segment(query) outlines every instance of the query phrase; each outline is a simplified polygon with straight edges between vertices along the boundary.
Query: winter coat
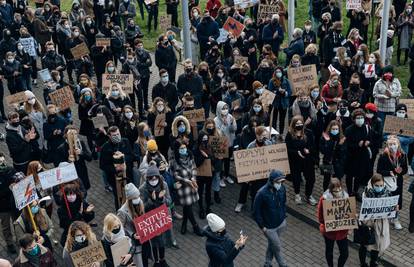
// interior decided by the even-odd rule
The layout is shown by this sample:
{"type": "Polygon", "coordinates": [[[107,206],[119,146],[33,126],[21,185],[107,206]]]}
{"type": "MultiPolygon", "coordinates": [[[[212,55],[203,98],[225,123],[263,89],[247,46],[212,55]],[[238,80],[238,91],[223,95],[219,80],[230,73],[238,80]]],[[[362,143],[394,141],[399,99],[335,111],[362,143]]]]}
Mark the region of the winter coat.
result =
{"type": "Polygon", "coordinates": [[[201,45],[207,46],[208,41],[209,37],[211,37],[216,40],[219,36],[220,35],[218,23],[211,18],[207,20],[203,18],[200,23],[196,26],[197,33],[197,37],[200,44],[201,45]]]}
{"type": "Polygon", "coordinates": [[[368,141],[372,143],[372,132],[367,125],[363,125],[362,127],[358,127],[354,123],[345,130],[346,143],[347,149],[347,158],[345,166],[345,174],[352,176],[363,177],[367,174],[369,166],[370,158],[370,148],[371,144],[367,148],[364,144],[361,148],[359,145],[359,141],[368,141]],[[355,166],[360,166],[356,169],[355,166]]]}
{"type": "Polygon", "coordinates": [[[66,66],[66,62],[63,56],[60,55],[55,52],[52,53],[48,52],[42,58],[41,63],[42,61],[42,67],[43,69],[47,68],[50,71],[56,70],[56,68],[60,66],[64,68],[61,71],[61,75],[64,70],[65,70],[66,66]]]}
{"type": "Polygon", "coordinates": [[[95,128],[92,120],[92,116],[90,114],[89,116],[89,111],[92,107],[93,102],[91,102],[83,104],[81,102],[78,106],[78,117],[80,121],[80,123],[79,134],[85,136],[91,136],[93,133],[95,128]]]}
{"type": "Polygon", "coordinates": [[[2,24],[6,26],[6,27],[11,25],[13,21],[13,7],[8,3],[5,4],[7,5],[0,5],[0,16],[2,24]]]}
{"type": "Polygon", "coordinates": [[[35,18],[32,23],[33,24],[34,32],[34,37],[38,43],[42,45],[42,48],[46,43],[46,42],[51,40],[51,33],[47,25],[43,21],[38,18],[35,18]]]}
{"type": "Polygon", "coordinates": [[[268,85],[268,89],[272,92],[276,94],[276,95],[273,102],[273,107],[279,109],[287,109],[289,106],[289,99],[292,94],[291,87],[289,82],[287,78],[283,77],[282,78],[282,82],[281,80],[280,86],[276,86],[274,81],[273,79],[269,81],[268,85]],[[283,94],[278,90],[280,89],[284,89],[285,91],[283,94]]]}
{"type": "Polygon", "coordinates": [[[44,124],[45,116],[43,113],[43,112],[33,110],[33,111],[28,114],[30,119],[33,123],[39,136],[39,137],[37,140],[39,147],[41,150],[45,147],[44,138],[43,126],[44,124]]]}
{"type": "Polygon", "coordinates": [[[28,163],[34,159],[35,155],[39,155],[40,151],[36,140],[30,140],[28,143],[24,138],[22,126],[14,127],[9,124],[6,124],[6,141],[9,152],[14,164],[19,165],[24,165],[28,163]]]}
{"type": "Polygon", "coordinates": [[[150,68],[152,65],[152,60],[149,52],[145,50],[141,52],[140,52],[137,50],[136,52],[137,68],[142,78],[146,78],[150,77],[151,71],[150,73],[150,68]]]}
{"type": "Polygon", "coordinates": [[[262,37],[263,43],[271,45],[273,53],[278,53],[280,46],[282,43],[284,39],[284,32],[282,27],[279,23],[273,24],[274,23],[269,23],[263,28],[262,37]],[[273,39],[273,34],[274,36],[275,32],[279,32],[277,38],[273,39]]]}
{"type": "Polygon", "coordinates": [[[177,87],[174,83],[170,82],[165,86],[163,86],[161,82],[157,82],[159,83],[155,84],[152,90],[152,100],[153,100],[157,97],[161,97],[163,100],[167,102],[168,106],[172,111],[173,112],[175,112],[178,101],[177,87]]]}
{"type": "MultiPolygon", "coordinates": [[[[171,45],[165,48],[161,44],[157,46],[155,53],[155,63],[159,70],[161,69],[165,69],[168,71],[173,69],[175,70],[177,63],[177,58],[174,51],[172,46],[171,45]]],[[[174,82],[176,81],[172,81],[170,82],[174,82]]]]}
{"type": "MultiPolygon", "coordinates": [[[[40,244],[38,244],[38,245],[40,249],[40,261],[38,266],[41,267],[54,267],[58,266],[50,250],[40,244]]],[[[22,248],[19,253],[19,255],[15,262],[14,261],[13,267],[30,267],[35,266],[30,263],[28,259],[24,254],[22,248]]]]}
{"type": "Polygon", "coordinates": [[[376,172],[380,174],[384,177],[394,176],[398,179],[403,179],[403,176],[407,173],[408,169],[407,156],[403,151],[398,151],[396,155],[396,159],[395,160],[391,159],[391,156],[388,148],[383,150],[385,151],[379,156],[377,166],[376,172]],[[403,168],[401,173],[398,173],[394,170],[399,167],[403,168]]]}
{"type": "Polygon", "coordinates": [[[201,76],[194,72],[190,76],[186,74],[182,74],[178,77],[177,86],[177,91],[180,98],[182,98],[185,93],[188,92],[194,97],[194,105],[195,109],[203,107],[202,106],[203,81],[201,77],[201,76]]]}
{"type": "Polygon", "coordinates": [[[232,147],[236,136],[235,135],[237,128],[237,124],[234,118],[231,114],[227,114],[224,118],[221,112],[223,106],[227,104],[223,101],[219,101],[216,108],[216,116],[214,120],[216,127],[222,134],[228,138],[228,143],[229,147],[232,147]]]}
{"type": "Polygon", "coordinates": [[[286,61],[287,63],[290,62],[293,56],[293,55],[298,54],[299,56],[303,56],[305,52],[304,42],[303,41],[302,37],[296,39],[291,41],[288,48],[284,49],[284,51],[286,54],[286,61]]]}
{"type": "MultiPolygon", "coordinates": [[[[24,218],[22,213],[14,223],[15,227],[14,228],[17,240],[18,239],[20,239],[26,233],[33,233],[34,231],[31,222],[29,218],[24,218]]],[[[45,223],[47,227],[47,229],[39,229],[39,225],[37,225],[41,235],[46,237],[47,238],[51,239],[54,232],[53,222],[46,212],[46,210],[42,208],[39,208],[39,212],[44,219],[45,217],[45,223]]],[[[33,216],[35,216],[34,213],[33,216]]],[[[36,221],[35,217],[34,218],[36,221]]]]}
{"type": "Polygon", "coordinates": [[[83,203],[83,213],[79,213],[82,201],[79,195],[77,195],[75,202],[71,203],[72,202],[68,202],[69,206],[69,209],[71,213],[71,216],[69,216],[66,205],[61,197],[59,200],[61,203],[57,210],[57,214],[59,219],[59,225],[63,230],[67,231],[72,223],[75,221],[79,221],[90,222],[95,217],[95,213],[93,211],[91,212],[86,212],[88,205],[84,200],[83,203]]]}
{"type": "Polygon", "coordinates": [[[301,64],[302,66],[311,65],[315,64],[316,66],[317,72],[318,74],[321,69],[320,61],[320,57],[318,55],[310,54],[305,54],[301,59],[301,64]]]}
{"type": "Polygon", "coordinates": [[[285,140],[287,148],[289,163],[291,169],[293,169],[308,161],[313,160],[312,157],[314,142],[314,138],[313,134],[311,130],[305,128],[305,134],[306,138],[298,139],[293,137],[289,131],[286,135],[286,139],[285,140]],[[306,154],[303,150],[308,149],[310,153],[306,154]],[[304,158],[298,155],[299,150],[304,158]]]}
{"type": "Polygon", "coordinates": [[[320,151],[323,156],[323,163],[326,164],[331,164],[336,167],[334,169],[342,168],[342,174],[343,172],[343,167],[345,159],[346,147],[344,144],[340,144],[339,141],[340,141],[338,136],[334,136],[330,135],[328,140],[323,137],[325,136],[321,136],[320,143],[320,151]]]}
{"type": "Polygon", "coordinates": [[[329,66],[331,63],[333,58],[335,57],[337,48],[342,46],[342,42],[345,40],[343,36],[331,30],[330,30],[323,40],[323,49],[322,54],[323,52],[323,58],[322,62],[324,62],[325,66],[329,66]]]}
{"type": "Polygon", "coordinates": [[[10,212],[14,211],[15,207],[14,198],[11,190],[9,187],[14,181],[13,177],[16,172],[13,167],[7,166],[2,166],[0,169],[0,213],[9,212],[10,212]]]}
{"type": "Polygon", "coordinates": [[[330,105],[336,104],[337,103],[332,100],[335,98],[342,98],[343,92],[342,85],[340,84],[337,85],[339,86],[335,89],[332,90],[336,91],[336,94],[331,94],[330,90],[331,86],[331,84],[329,80],[323,87],[321,93],[321,95],[324,99],[327,104],[330,105]]]}
{"type": "Polygon", "coordinates": [[[65,120],[61,117],[60,116],[56,116],[54,121],[52,123],[48,118],[47,122],[43,124],[43,129],[44,137],[47,142],[47,148],[50,154],[51,153],[56,153],[56,149],[63,143],[65,142],[64,138],[63,137],[65,128],[67,124],[65,120]],[[60,134],[56,135],[54,133],[55,130],[60,130],[61,132],[60,134]]]}
{"type": "Polygon", "coordinates": [[[184,206],[189,206],[195,203],[199,200],[199,197],[197,189],[194,189],[190,184],[191,181],[196,181],[197,169],[192,155],[188,154],[186,157],[178,159],[173,160],[170,165],[172,169],[175,179],[179,185],[176,189],[180,204],[184,206]]]}

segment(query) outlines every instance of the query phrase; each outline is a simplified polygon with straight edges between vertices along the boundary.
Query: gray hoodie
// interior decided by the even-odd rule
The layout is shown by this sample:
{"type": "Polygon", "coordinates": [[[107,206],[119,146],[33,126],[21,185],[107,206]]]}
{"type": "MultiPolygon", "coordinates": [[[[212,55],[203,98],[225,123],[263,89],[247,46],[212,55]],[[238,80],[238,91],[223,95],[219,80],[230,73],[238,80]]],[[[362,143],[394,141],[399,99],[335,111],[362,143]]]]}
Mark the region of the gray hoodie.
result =
{"type": "Polygon", "coordinates": [[[237,129],[237,125],[236,121],[232,115],[228,114],[225,116],[221,115],[221,111],[225,105],[228,106],[225,102],[221,101],[219,101],[216,108],[216,116],[214,119],[215,124],[217,129],[219,129],[223,135],[227,137],[229,142],[228,143],[229,147],[232,147],[236,136],[235,133],[237,129]]]}

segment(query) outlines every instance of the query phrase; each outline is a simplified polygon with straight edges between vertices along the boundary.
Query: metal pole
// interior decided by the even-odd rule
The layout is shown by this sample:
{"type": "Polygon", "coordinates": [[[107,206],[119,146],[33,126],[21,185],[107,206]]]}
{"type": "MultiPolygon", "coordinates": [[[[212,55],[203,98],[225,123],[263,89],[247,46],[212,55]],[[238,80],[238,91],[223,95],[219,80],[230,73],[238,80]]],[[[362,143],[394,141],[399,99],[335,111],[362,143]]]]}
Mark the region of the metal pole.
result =
{"type": "Polygon", "coordinates": [[[292,41],[293,37],[293,31],[295,27],[295,0],[289,0],[288,5],[288,37],[289,43],[292,41]]]}
{"type": "Polygon", "coordinates": [[[190,29],[189,8],[188,7],[188,0],[183,0],[182,3],[182,11],[183,31],[183,39],[184,53],[184,57],[185,59],[192,58],[191,52],[191,48],[190,29]]]}
{"type": "Polygon", "coordinates": [[[380,44],[380,50],[381,60],[384,65],[385,63],[387,45],[387,35],[389,20],[389,13],[391,5],[391,1],[384,1],[382,13],[381,27],[380,44]]]}

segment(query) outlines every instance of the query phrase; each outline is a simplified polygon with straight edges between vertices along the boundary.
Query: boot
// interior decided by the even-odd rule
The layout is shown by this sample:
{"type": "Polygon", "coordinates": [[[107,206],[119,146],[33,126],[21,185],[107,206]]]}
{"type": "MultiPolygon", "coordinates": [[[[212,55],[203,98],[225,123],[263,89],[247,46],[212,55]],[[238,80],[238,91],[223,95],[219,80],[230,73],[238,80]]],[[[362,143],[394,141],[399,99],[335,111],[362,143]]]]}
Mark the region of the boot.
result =
{"type": "Polygon", "coordinates": [[[414,224],[410,224],[408,228],[408,229],[410,233],[414,233],[414,224]]]}
{"type": "Polygon", "coordinates": [[[199,212],[199,218],[201,219],[205,219],[206,217],[206,213],[204,209],[205,208],[200,207],[199,212]]]}
{"type": "Polygon", "coordinates": [[[198,225],[196,224],[194,225],[193,226],[193,230],[194,234],[196,234],[198,236],[203,236],[203,235],[198,225]]]}
{"type": "Polygon", "coordinates": [[[160,260],[160,264],[159,262],[160,266],[161,267],[169,267],[169,266],[166,261],[167,260],[164,259],[160,260]]]}
{"type": "Polygon", "coordinates": [[[217,193],[215,190],[214,195],[214,201],[218,204],[222,203],[221,202],[221,199],[219,195],[219,194],[218,190],[217,193]]]}
{"type": "Polygon", "coordinates": [[[378,258],[379,252],[374,250],[372,250],[370,256],[371,254],[370,267],[377,267],[378,265],[378,258]]]}
{"type": "Polygon", "coordinates": [[[212,213],[212,211],[209,205],[208,207],[207,205],[205,213],[207,216],[207,214],[212,213]]]}
{"type": "Polygon", "coordinates": [[[187,218],[185,218],[182,223],[181,230],[181,234],[185,235],[187,230],[187,218]]]}

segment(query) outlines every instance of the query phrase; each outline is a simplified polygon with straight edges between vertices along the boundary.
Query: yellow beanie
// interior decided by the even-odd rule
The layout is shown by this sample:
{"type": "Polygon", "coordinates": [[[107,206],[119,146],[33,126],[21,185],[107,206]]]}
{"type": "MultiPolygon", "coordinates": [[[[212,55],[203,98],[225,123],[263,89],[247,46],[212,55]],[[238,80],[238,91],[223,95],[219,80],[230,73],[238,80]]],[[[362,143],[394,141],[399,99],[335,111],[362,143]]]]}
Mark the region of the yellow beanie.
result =
{"type": "Polygon", "coordinates": [[[150,151],[158,151],[158,147],[156,141],[152,139],[148,141],[147,144],[147,150],[150,151]]]}

